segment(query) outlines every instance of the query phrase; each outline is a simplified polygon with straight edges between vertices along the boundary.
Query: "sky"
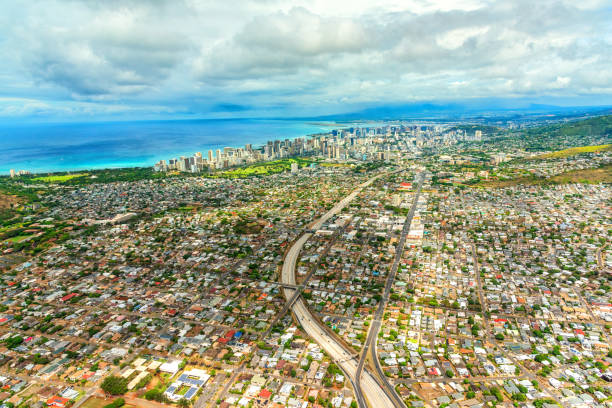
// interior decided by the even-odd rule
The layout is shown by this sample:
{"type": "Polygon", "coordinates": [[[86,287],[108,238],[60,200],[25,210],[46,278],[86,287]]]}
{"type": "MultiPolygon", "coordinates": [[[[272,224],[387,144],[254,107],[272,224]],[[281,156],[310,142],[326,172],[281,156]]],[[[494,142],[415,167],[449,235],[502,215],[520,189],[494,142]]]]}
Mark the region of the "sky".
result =
{"type": "Polygon", "coordinates": [[[612,105],[612,2],[596,0],[278,0],[232,1],[208,0],[16,0],[1,3],[0,15],[0,121],[128,119],[143,118],[284,117],[328,115],[378,106],[430,102],[501,99],[565,105],[612,105]]]}

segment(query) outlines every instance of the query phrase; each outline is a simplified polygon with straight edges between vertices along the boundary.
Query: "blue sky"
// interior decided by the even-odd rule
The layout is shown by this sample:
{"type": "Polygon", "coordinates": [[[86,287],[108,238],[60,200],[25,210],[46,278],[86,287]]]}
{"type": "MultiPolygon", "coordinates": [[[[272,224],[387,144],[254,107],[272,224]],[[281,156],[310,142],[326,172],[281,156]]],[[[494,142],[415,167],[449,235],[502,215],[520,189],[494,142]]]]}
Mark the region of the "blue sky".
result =
{"type": "Polygon", "coordinates": [[[2,3],[0,27],[0,121],[128,119],[202,117],[314,116],[354,111],[367,107],[409,103],[500,99],[568,105],[612,105],[612,12],[608,1],[490,0],[285,0],[233,1],[203,0],[95,0],[35,1],[18,0],[2,3]]]}

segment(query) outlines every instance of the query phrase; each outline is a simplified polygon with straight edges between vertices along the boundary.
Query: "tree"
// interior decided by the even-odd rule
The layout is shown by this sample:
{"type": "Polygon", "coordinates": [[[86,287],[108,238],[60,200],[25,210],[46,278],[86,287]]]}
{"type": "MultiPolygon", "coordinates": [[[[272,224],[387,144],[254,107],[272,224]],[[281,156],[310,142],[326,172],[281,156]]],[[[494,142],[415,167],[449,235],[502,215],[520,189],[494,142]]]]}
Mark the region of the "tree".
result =
{"type": "Polygon", "coordinates": [[[496,398],[498,402],[502,402],[503,401],[503,397],[501,392],[500,391],[497,387],[491,387],[490,390],[491,394],[496,397],[496,398]]]}
{"type": "Polygon", "coordinates": [[[150,400],[158,401],[159,402],[163,402],[167,399],[161,390],[157,388],[155,388],[145,392],[143,395],[145,399],[150,400]]]}
{"type": "Polygon", "coordinates": [[[107,393],[113,395],[121,395],[127,393],[127,388],[128,380],[124,378],[116,376],[110,376],[106,377],[100,387],[107,393]]]}
{"type": "Polygon", "coordinates": [[[547,355],[545,354],[537,354],[534,359],[536,362],[541,363],[545,360],[547,360],[547,355]]]}
{"type": "Polygon", "coordinates": [[[4,341],[8,349],[13,349],[17,347],[22,343],[23,343],[23,338],[20,336],[14,336],[8,338],[4,341]]]}
{"type": "Polygon", "coordinates": [[[182,408],[186,408],[190,407],[191,403],[191,401],[184,398],[181,398],[177,403],[178,406],[182,408]]]}

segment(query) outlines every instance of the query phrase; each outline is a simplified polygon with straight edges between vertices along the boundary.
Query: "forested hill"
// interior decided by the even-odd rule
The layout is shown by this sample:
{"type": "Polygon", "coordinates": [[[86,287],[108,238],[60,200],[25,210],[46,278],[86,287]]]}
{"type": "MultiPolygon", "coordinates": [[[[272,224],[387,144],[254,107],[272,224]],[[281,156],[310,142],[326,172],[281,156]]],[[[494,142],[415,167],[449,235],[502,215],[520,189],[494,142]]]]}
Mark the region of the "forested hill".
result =
{"type": "Polygon", "coordinates": [[[579,146],[597,144],[603,144],[611,139],[612,131],[612,115],[606,115],[573,122],[543,126],[529,129],[521,132],[526,139],[530,140],[532,145],[527,150],[539,151],[540,150],[555,150],[550,148],[555,146],[540,146],[540,144],[546,145],[558,143],[564,143],[558,147],[567,147],[568,141],[570,146],[579,146]]]}
{"type": "Polygon", "coordinates": [[[606,115],[582,120],[548,125],[519,130],[511,130],[501,135],[495,135],[483,141],[483,145],[490,145],[500,149],[511,148],[521,148],[527,151],[537,152],[544,151],[555,151],[580,146],[609,144],[612,140],[612,115],[606,115]]]}

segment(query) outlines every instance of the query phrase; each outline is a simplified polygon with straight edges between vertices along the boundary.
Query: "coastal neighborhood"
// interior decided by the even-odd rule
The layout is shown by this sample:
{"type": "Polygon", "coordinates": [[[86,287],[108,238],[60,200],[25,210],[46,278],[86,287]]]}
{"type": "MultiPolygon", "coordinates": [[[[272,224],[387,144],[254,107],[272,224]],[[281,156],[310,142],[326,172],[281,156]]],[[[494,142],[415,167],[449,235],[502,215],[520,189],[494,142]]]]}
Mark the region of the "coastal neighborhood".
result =
{"type": "Polygon", "coordinates": [[[612,0],[35,0],[0,0],[0,408],[612,408],[612,0]]]}
{"type": "Polygon", "coordinates": [[[376,395],[386,396],[379,404],[415,408],[552,407],[589,408],[612,407],[611,203],[612,199],[610,133],[592,133],[588,149],[570,151],[577,140],[570,135],[561,146],[537,138],[538,152],[504,140],[487,147],[506,130],[436,125],[395,125],[345,129],[307,139],[273,142],[259,148],[232,149],[162,163],[148,170],[2,177],[2,186],[14,197],[0,230],[0,378],[2,407],[228,407],[356,408],[377,407],[376,395]]]}

